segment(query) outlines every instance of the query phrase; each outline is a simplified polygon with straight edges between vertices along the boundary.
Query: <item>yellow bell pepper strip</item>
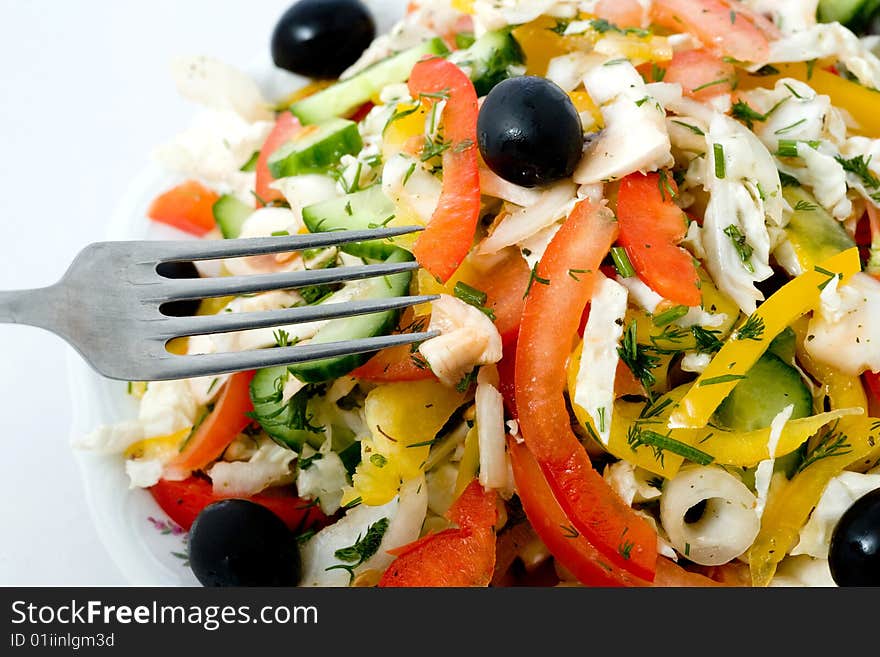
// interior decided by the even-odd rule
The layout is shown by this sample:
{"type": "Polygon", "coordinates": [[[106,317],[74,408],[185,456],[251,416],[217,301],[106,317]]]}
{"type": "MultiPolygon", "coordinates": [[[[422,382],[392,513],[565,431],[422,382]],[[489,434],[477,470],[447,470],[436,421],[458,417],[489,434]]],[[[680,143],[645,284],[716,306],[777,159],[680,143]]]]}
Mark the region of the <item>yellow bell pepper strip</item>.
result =
{"type": "Polygon", "coordinates": [[[818,304],[821,291],[834,277],[840,277],[843,283],[862,269],[857,248],[853,248],[828,259],[819,266],[798,276],[765,301],[749,319],[728,340],[671,415],[669,428],[701,428],[706,426],[717,408],[760,357],[779,333],[818,304]]]}
{"type": "Polygon", "coordinates": [[[401,483],[421,474],[436,435],[456,410],[466,401],[467,395],[432,380],[395,383],[378,386],[368,394],[365,403],[365,417],[372,437],[361,440],[362,462],[358,465],[353,478],[353,487],[346,490],[342,503],[348,504],[359,498],[363,503],[373,506],[385,504],[396,496],[401,483]]]}
{"type": "Polygon", "coordinates": [[[817,93],[829,96],[833,105],[846,110],[858,124],[857,132],[872,138],[880,138],[880,112],[877,112],[878,94],[873,90],[807,63],[774,64],[773,68],[779,71],[779,75],[760,76],[756,75],[742,76],[740,80],[740,89],[746,89],[760,87],[773,87],[777,81],[785,77],[797,79],[811,86],[817,93]]]}
{"type": "Polygon", "coordinates": [[[542,16],[535,20],[517,27],[511,33],[520,46],[525,56],[526,66],[526,74],[544,76],[547,72],[550,60],[557,57],[579,49],[591,50],[594,42],[578,37],[564,37],[555,30],[559,24],[557,20],[548,16],[542,16]]]}
{"type": "MultiPolygon", "coordinates": [[[[629,431],[645,410],[645,403],[618,401],[614,405],[614,410],[612,415],[609,441],[607,445],[599,444],[609,453],[617,458],[626,460],[655,474],[668,478],[674,476],[683,462],[683,458],[675,454],[666,454],[662,461],[657,458],[651,448],[646,445],[631,446],[628,440],[629,431]]],[[[596,428],[589,413],[574,402],[576,383],[583,350],[582,341],[570,357],[567,374],[567,383],[573,411],[579,422],[591,436],[597,436],[596,428]]],[[[655,408],[661,406],[668,397],[675,403],[686,393],[686,388],[678,388],[656,402],[655,408]]],[[[667,403],[665,415],[661,412],[655,419],[661,428],[668,418],[672,405],[667,403]]]]}
{"type": "MultiPolygon", "coordinates": [[[[872,451],[867,414],[842,418],[819,435],[805,455],[796,475],[788,482],[779,476],[771,488],[762,519],[761,529],[749,553],[749,562],[753,584],[757,586],[768,586],[773,577],[778,564],[798,540],[800,529],[804,526],[830,480],[852,464],[859,461],[872,451]]],[[[802,322],[796,329],[798,336],[798,359],[802,367],[821,384],[832,408],[867,408],[867,397],[859,379],[842,373],[831,367],[813,360],[803,347],[805,332],[802,322]]]]}
{"type": "Polygon", "coordinates": [[[743,467],[752,467],[764,460],[784,456],[794,451],[818,431],[827,425],[846,417],[864,415],[863,409],[854,406],[791,421],[786,423],[780,435],[773,456],[769,452],[769,442],[771,429],[769,427],[747,432],[733,432],[716,430],[709,428],[701,430],[679,430],[670,432],[672,436],[680,441],[697,447],[713,457],[716,464],[743,467]]]}
{"type": "Polygon", "coordinates": [[[389,160],[406,149],[407,145],[418,140],[424,143],[425,124],[429,109],[421,103],[404,104],[397,105],[396,113],[392,115],[383,132],[381,145],[384,161],[389,160]]]}
{"type": "Polygon", "coordinates": [[[186,428],[168,435],[144,439],[128,447],[125,452],[126,459],[150,459],[167,458],[177,454],[183,441],[190,435],[193,427],[186,427],[186,428]]]}
{"type": "Polygon", "coordinates": [[[476,424],[469,431],[465,439],[464,446],[464,451],[459,465],[459,469],[456,481],[455,492],[456,498],[459,497],[472,480],[477,477],[479,470],[480,456],[478,434],[476,424]]]}
{"type": "MultiPolygon", "coordinates": [[[[550,16],[542,16],[532,21],[517,27],[511,32],[525,54],[526,74],[543,76],[547,73],[550,61],[556,57],[574,52],[595,52],[610,58],[627,58],[636,65],[648,62],[660,62],[672,60],[673,48],[668,38],[641,31],[628,33],[607,21],[595,23],[581,34],[567,35],[560,34],[565,24],[550,16]]],[[[579,20],[595,20],[595,16],[581,13],[579,20]]]]}
{"type": "Polygon", "coordinates": [[[587,92],[583,90],[576,90],[568,93],[579,115],[588,111],[595,124],[592,130],[597,131],[604,128],[604,119],[598,106],[587,92]]]}
{"type": "MultiPolygon", "coordinates": [[[[655,430],[684,445],[696,448],[713,459],[712,463],[741,467],[752,467],[761,461],[770,458],[769,447],[770,427],[748,432],[731,432],[712,428],[659,431],[668,418],[671,407],[667,406],[665,413],[661,411],[651,418],[655,430]]],[[[665,451],[661,460],[649,445],[630,443],[631,430],[641,419],[643,428],[653,428],[644,422],[645,404],[619,401],[614,404],[609,443],[602,447],[610,454],[667,479],[676,475],[684,461],[684,456],[665,451]]],[[[791,453],[823,427],[843,417],[863,414],[863,410],[859,407],[842,409],[788,422],[780,435],[774,457],[779,457],[791,453]]],[[[577,374],[582,354],[582,345],[578,345],[569,363],[568,378],[569,397],[573,400],[577,374]]],[[[572,408],[577,419],[591,436],[596,432],[592,419],[584,409],[572,402],[572,408]]],[[[677,403],[691,386],[680,386],[655,402],[654,408],[662,408],[667,399],[677,403]]]]}

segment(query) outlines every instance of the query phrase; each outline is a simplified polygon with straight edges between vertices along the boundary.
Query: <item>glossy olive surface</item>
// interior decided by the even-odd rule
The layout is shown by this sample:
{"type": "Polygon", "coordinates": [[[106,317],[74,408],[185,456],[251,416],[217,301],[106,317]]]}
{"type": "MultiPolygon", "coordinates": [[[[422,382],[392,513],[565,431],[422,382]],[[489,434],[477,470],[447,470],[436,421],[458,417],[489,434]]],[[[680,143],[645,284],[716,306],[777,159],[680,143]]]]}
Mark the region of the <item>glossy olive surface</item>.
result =
{"type": "Polygon", "coordinates": [[[274,30],[271,41],[271,54],[276,66],[307,77],[328,79],[337,77],[357,60],[375,38],[375,23],[369,11],[359,0],[301,0],[289,8],[281,17],[274,30]]]}
{"type": "Polygon", "coordinates": [[[524,187],[534,187],[548,184],[571,176],[582,156],[584,141],[580,117],[570,98],[559,86],[544,78],[529,76],[510,78],[499,84],[489,93],[480,110],[477,133],[479,146],[483,159],[493,172],[508,181],[524,187]]]}
{"type": "Polygon", "coordinates": [[[839,586],[880,586],[880,488],[858,499],[843,515],[833,531],[829,551],[829,564],[833,578],[839,586]]]}
{"type": "Polygon", "coordinates": [[[265,507],[246,500],[230,499],[209,504],[198,516],[192,526],[189,537],[189,550],[190,564],[194,574],[205,587],[296,586],[301,578],[301,559],[296,539],[280,518],[265,507]]]}

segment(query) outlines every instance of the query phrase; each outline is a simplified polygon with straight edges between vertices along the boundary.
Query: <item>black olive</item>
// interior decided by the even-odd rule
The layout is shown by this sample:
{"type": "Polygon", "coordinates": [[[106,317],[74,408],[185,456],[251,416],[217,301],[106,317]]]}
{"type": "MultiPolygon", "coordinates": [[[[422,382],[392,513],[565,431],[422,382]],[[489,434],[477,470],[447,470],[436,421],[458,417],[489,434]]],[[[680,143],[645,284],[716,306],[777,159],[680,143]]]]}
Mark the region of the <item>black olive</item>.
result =
{"type": "Polygon", "coordinates": [[[289,8],[282,16],[276,26],[271,41],[271,53],[276,66],[307,77],[320,78],[336,78],[359,58],[375,37],[375,25],[369,10],[358,0],[301,0],[289,8]]]}
{"type": "Polygon", "coordinates": [[[582,156],[584,141],[582,124],[578,113],[568,95],[554,83],[541,77],[525,76],[508,79],[496,86],[486,98],[480,110],[477,129],[479,146],[483,158],[491,170],[506,180],[525,187],[544,185],[571,176],[582,156]]]}
{"type": "Polygon", "coordinates": [[[212,503],[201,511],[192,526],[189,536],[189,555],[192,571],[204,586],[296,586],[301,578],[301,559],[296,538],[279,517],[265,507],[246,500],[231,499],[212,503]]]}
{"type": "MultiPolygon", "coordinates": [[[[184,279],[199,278],[200,276],[196,266],[191,262],[186,261],[182,262],[169,262],[158,264],[157,271],[161,276],[172,279],[184,279]]],[[[192,316],[196,314],[201,303],[197,300],[185,300],[166,303],[161,306],[161,312],[166,315],[176,317],[181,317],[192,316]]]]}
{"type": "Polygon", "coordinates": [[[832,534],[829,551],[829,564],[833,578],[839,586],[880,586],[880,489],[876,489],[859,499],[846,511],[837,524],[832,534]]]}

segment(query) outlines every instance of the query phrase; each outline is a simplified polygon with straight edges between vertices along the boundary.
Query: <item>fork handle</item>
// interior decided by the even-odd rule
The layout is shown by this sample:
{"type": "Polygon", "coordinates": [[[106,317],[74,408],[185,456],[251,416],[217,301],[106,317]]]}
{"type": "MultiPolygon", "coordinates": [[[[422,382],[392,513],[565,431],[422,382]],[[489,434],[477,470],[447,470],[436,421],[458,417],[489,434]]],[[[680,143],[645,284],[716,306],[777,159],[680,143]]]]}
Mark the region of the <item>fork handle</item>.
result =
{"type": "Polygon", "coordinates": [[[53,298],[53,287],[27,290],[7,291],[0,291],[0,323],[21,324],[43,328],[51,330],[56,328],[57,305],[57,299],[53,298]]]}

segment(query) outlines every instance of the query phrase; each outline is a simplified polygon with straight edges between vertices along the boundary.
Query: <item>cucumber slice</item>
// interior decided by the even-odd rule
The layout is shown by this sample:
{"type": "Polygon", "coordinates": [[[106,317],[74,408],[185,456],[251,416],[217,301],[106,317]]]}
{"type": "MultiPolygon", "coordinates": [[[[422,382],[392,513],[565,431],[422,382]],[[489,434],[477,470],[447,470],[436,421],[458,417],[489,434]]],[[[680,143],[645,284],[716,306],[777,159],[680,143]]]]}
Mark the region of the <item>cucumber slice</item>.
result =
{"type": "Polygon", "coordinates": [[[258,370],[251,382],[250,389],[251,400],[254,406],[253,417],[270,437],[280,444],[299,452],[304,444],[308,443],[317,449],[324,441],[324,431],[309,431],[303,427],[303,421],[310,417],[309,406],[311,401],[298,395],[307,395],[308,391],[304,389],[288,401],[282,401],[283,390],[291,375],[286,366],[258,370]],[[297,412],[303,409],[305,405],[305,417],[298,417],[297,412]]]}
{"type": "Polygon", "coordinates": [[[260,151],[255,151],[251,157],[240,169],[240,171],[245,172],[255,172],[257,163],[260,155],[260,151]]]}
{"type": "Polygon", "coordinates": [[[787,364],[777,356],[768,352],[762,356],[719,407],[714,416],[714,422],[726,428],[737,431],[750,431],[769,427],[775,417],[789,405],[794,405],[791,420],[812,416],[813,412],[813,399],[810,391],[795,368],[787,364]]]}
{"type": "Polygon", "coordinates": [[[786,327],[783,331],[776,336],[768,347],[768,351],[778,357],[786,363],[791,365],[795,363],[796,351],[796,336],[794,332],[790,327],[786,327]]]}
{"type": "MultiPolygon", "coordinates": [[[[395,327],[400,315],[400,311],[390,311],[381,313],[332,320],[322,327],[309,344],[324,344],[347,340],[367,338],[389,333],[395,327]]],[[[287,369],[302,381],[309,383],[317,383],[334,379],[347,374],[369,360],[373,353],[345,356],[292,365],[287,369]]],[[[412,273],[405,272],[400,274],[365,280],[359,299],[378,299],[400,297],[408,292],[412,273]]],[[[414,256],[402,249],[396,249],[394,253],[386,259],[387,264],[412,261],[414,256]]]]}
{"type": "Polygon", "coordinates": [[[254,212],[254,208],[232,195],[222,195],[215,203],[212,209],[215,220],[225,239],[233,239],[238,238],[241,233],[242,226],[249,216],[254,212]]]}
{"type": "Polygon", "coordinates": [[[457,49],[463,50],[469,48],[476,40],[475,35],[471,32],[463,32],[455,35],[455,45],[457,49]]]}
{"type": "Polygon", "coordinates": [[[450,60],[459,65],[468,68],[478,96],[482,97],[488,94],[496,85],[515,74],[513,67],[524,64],[524,55],[519,45],[507,29],[487,33],[465,50],[455,52],[450,56],[450,60]]]}
{"type": "MultiPolygon", "coordinates": [[[[343,197],[333,199],[303,208],[302,215],[305,223],[311,233],[347,230],[362,230],[373,229],[384,225],[393,217],[396,210],[395,205],[382,191],[381,187],[377,185],[365,190],[343,197]]],[[[358,257],[371,259],[384,260],[393,254],[397,248],[391,241],[377,240],[366,242],[343,244],[340,248],[345,252],[358,257]]]]}
{"type": "Polygon", "coordinates": [[[839,22],[846,25],[865,23],[880,7],[880,0],[820,0],[818,10],[818,17],[821,22],[839,22]]]}
{"type": "Polygon", "coordinates": [[[359,153],[364,146],[357,125],[353,122],[338,118],[329,120],[307,128],[294,139],[283,145],[270,156],[268,163],[269,169],[274,178],[278,179],[286,177],[312,173],[324,173],[339,162],[343,155],[353,155],[359,153]]]}
{"type": "Polygon", "coordinates": [[[802,271],[812,270],[814,266],[835,255],[855,246],[855,243],[845,230],[840,222],[836,220],[821,206],[811,194],[802,188],[786,187],[783,191],[783,195],[792,208],[796,209],[785,229],[789,244],[802,271]]]}
{"type": "Polygon", "coordinates": [[[449,51],[441,38],[435,38],[416,47],[394,55],[378,63],[351,77],[291,105],[290,110],[303,124],[311,124],[323,121],[333,117],[345,116],[375,96],[387,85],[406,81],[416,63],[426,55],[446,55],[449,51]]]}

